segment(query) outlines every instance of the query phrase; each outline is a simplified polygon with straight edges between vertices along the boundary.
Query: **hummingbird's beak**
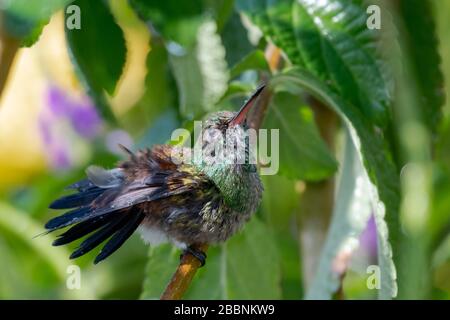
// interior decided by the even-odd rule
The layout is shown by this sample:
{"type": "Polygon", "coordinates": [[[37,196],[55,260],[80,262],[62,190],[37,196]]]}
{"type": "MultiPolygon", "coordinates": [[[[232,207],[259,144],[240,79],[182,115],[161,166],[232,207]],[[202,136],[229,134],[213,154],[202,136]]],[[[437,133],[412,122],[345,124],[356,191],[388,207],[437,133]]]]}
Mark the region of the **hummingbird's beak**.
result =
{"type": "Polygon", "coordinates": [[[264,84],[260,86],[257,89],[241,108],[237,113],[231,120],[229,124],[230,127],[242,124],[245,120],[248,113],[250,109],[254,106],[257,99],[266,86],[264,84]]]}

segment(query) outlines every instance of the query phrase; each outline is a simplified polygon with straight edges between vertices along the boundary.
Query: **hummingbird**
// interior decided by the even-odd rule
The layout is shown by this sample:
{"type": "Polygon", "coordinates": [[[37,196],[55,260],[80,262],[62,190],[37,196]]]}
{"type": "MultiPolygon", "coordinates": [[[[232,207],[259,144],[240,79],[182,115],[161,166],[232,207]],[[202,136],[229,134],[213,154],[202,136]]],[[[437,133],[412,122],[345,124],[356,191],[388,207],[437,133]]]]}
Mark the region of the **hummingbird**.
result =
{"type": "MultiPolygon", "coordinates": [[[[52,245],[57,246],[64,245],[80,239],[85,238],[71,255],[70,259],[78,258],[106,242],[94,260],[95,265],[117,251],[136,230],[145,242],[153,246],[168,241],[183,251],[182,255],[191,254],[199,260],[203,267],[207,255],[199,249],[197,245],[222,243],[239,230],[250,218],[257,209],[261,201],[263,189],[256,165],[248,162],[222,163],[211,161],[179,161],[174,151],[175,145],[158,145],[133,153],[125,147],[120,146],[130,156],[127,160],[119,162],[116,168],[108,169],[92,166],[86,170],[86,178],[67,187],[75,192],[57,199],[48,208],[68,211],[48,221],[45,226],[48,233],[68,227],[71,227],[59,235],[52,245]]],[[[216,148],[211,148],[217,141],[217,134],[206,134],[207,129],[225,134],[229,130],[233,138],[239,140],[248,128],[247,115],[265,87],[261,85],[243,105],[238,112],[220,111],[210,115],[203,123],[201,149],[214,155],[216,148]]],[[[248,156],[248,146],[244,150],[248,156]]]]}

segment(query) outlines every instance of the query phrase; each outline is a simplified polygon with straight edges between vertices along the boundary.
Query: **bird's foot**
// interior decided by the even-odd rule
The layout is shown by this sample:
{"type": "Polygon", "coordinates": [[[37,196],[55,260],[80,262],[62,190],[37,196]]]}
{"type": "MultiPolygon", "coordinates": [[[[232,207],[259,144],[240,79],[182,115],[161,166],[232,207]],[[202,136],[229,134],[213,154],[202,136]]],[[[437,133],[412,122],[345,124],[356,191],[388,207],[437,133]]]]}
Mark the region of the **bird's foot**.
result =
{"type": "Polygon", "coordinates": [[[181,260],[185,254],[190,254],[196,258],[198,259],[201,264],[200,268],[201,266],[202,268],[205,264],[207,256],[206,253],[192,246],[190,246],[186,248],[183,253],[180,257],[181,260]]]}

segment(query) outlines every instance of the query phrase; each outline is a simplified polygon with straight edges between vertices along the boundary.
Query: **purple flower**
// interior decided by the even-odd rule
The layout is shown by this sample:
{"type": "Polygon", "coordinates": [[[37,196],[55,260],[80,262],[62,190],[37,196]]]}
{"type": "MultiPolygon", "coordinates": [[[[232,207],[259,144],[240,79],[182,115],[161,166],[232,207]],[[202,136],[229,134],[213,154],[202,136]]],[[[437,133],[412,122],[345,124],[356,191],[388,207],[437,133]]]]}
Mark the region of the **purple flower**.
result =
{"type": "Polygon", "coordinates": [[[58,118],[67,118],[70,122],[74,130],[83,138],[92,139],[99,133],[101,125],[101,120],[94,105],[92,103],[89,98],[85,97],[82,99],[74,99],[56,86],[50,86],[50,87],[47,93],[47,104],[51,114],[58,118]]]}
{"type": "Polygon", "coordinates": [[[38,122],[39,126],[39,130],[41,134],[43,141],[45,145],[51,145],[53,141],[53,136],[50,129],[49,122],[46,117],[45,117],[41,115],[39,118],[38,122]]]}
{"type": "Polygon", "coordinates": [[[71,161],[69,155],[63,146],[58,146],[54,147],[51,153],[52,155],[51,162],[52,160],[52,165],[57,169],[62,170],[70,168],[71,164],[71,161]]]}
{"type": "Polygon", "coordinates": [[[58,117],[61,117],[68,114],[72,108],[71,101],[69,101],[68,96],[61,90],[55,86],[51,86],[47,93],[47,104],[52,114],[58,117]]]}
{"type": "Polygon", "coordinates": [[[47,148],[49,161],[54,168],[61,169],[66,169],[73,165],[75,153],[71,149],[77,136],[69,133],[68,130],[74,132],[81,138],[90,140],[96,137],[100,132],[102,122],[92,102],[86,97],[76,99],[65,92],[56,86],[50,85],[46,94],[46,106],[40,115],[38,123],[43,142],[47,148]]]}
{"type": "Polygon", "coordinates": [[[360,236],[360,241],[361,249],[365,252],[366,252],[368,256],[372,261],[376,261],[377,257],[377,229],[375,220],[373,215],[372,214],[369,220],[365,229],[360,236]]]}
{"type": "Polygon", "coordinates": [[[85,138],[90,139],[94,138],[99,132],[101,123],[101,120],[95,108],[90,101],[85,102],[87,103],[81,104],[77,107],[71,109],[70,115],[70,119],[73,127],[77,133],[81,136],[85,138]]]}

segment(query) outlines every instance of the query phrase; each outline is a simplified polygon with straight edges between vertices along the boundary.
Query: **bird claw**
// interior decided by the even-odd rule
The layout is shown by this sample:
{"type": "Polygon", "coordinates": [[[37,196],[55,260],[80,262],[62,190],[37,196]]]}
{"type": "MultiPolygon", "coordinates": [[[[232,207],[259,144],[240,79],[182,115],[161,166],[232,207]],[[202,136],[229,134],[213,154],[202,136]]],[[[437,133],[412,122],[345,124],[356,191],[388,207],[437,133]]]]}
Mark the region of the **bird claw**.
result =
{"type": "Polygon", "coordinates": [[[189,246],[184,251],[182,255],[180,255],[180,259],[182,259],[184,255],[189,254],[190,254],[193,256],[198,259],[201,264],[200,267],[203,267],[205,264],[207,256],[206,253],[202,251],[189,246]]]}

